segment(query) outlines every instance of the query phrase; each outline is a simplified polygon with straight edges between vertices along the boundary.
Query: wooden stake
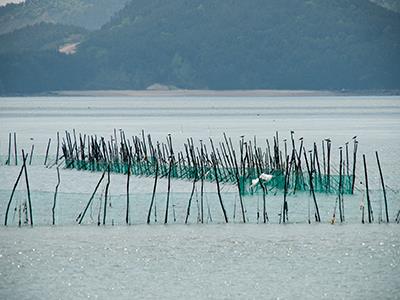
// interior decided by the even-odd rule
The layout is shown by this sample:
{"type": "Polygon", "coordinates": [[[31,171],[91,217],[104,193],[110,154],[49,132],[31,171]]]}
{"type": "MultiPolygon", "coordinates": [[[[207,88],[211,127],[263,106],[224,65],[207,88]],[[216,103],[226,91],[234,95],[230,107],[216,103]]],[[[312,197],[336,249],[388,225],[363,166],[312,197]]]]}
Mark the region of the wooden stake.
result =
{"type": "Polygon", "coordinates": [[[49,139],[46,150],[46,154],[44,162],[44,166],[45,165],[47,164],[48,156],[49,151],[51,142],[51,138],[49,138],[49,139]]]}
{"type": "Polygon", "coordinates": [[[193,181],[192,189],[188,204],[186,216],[185,223],[186,224],[188,223],[188,219],[190,214],[191,204],[194,194],[196,182],[197,181],[197,177],[196,175],[193,181]]]}
{"type": "Polygon", "coordinates": [[[376,150],[375,155],[376,153],[376,158],[379,170],[380,176],[383,192],[385,208],[386,222],[389,223],[388,205],[387,204],[386,190],[383,177],[382,171],[379,159],[378,153],[376,150]]]}
{"type": "MultiPolygon", "coordinates": [[[[306,153],[305,149],[303,153],[305,159],[306,165],[309,175],[310,189],[313,197],[315,209],[316,211],[315,218],[316,222],[320,222],[321,221],[320,216],[319,209],[316,198],[313,183],[313,179],[312,172],[310,169],[306,153]]],[[[300,155],[298,156],[301,156],[301,152],[300,155]]]]}
{"type": "Polygon", "coordinates": [[[343,181],[342,180],[343,169],[342,166],[343,166],[342,159],[342,147],[340,147],[340,152],[339,169],[339,186],[338,190],[339,208],[340,218],[341,224],[344,220],[343,218],[342,203],[343,199],[342,198],[342,191],[341,193],[343,181]]]}
{"type": "Polygon", "coordinates": [[[17,152],[17,136],[15,132],[14,133],[14,149],[15,161],[15,165],[19,164],[18,163],[17,152]]]}
{"type": "Polygon", "coordinates": [[[30,155],[29,165],[31,165],[33,156],[34,149],[34,145],[32,143],[30,155]]]}
{"type": "Polygon", "coordinates": [[[33,222],[32,207],[30,191],[28,176],[26,163],[27,157],[24,153],[24,150],[22,150],[23,163],[24,169],[25,179],[27,191],[28,201],[28,205],[30,220],[30,225],[33,226],[33,222]]]}
{"type": "Polygon", "coordinates": [[[91,196],[82,214],[79,215],[77,219],[79,219],[79,222],[77,223],[81,224],[86,213],[100,185],[105,176],[106,170],[102,173],[102,175],[99,181],[96,186],[94,191],[91,196]]]}
{"type": "Polygon", "coordinates": [[[6,163],[6,165],[10,165],[11,161],[11,138],[12,140],[11,135],[11,133],[9,133],[8,146],[8,157],[6,163]]]}
{"type": "Polygon", "coordinates": [[[155,173],[155,177],[152,196],[151,202],[148,213],[147,220],[147,224],[150,224],[150,220],[151,216],[152,208],[154,204],[156,191],[157,185],[158,176],[159,170],[159,165],[156,158],[155,159],[155,167],[156,165],[155,173]]]}
{"type": "Polygon", "coordinates": [[[212,152],[213,167],[215,175],[216,184],[217,188],[217,191],[221,208],[223,212],[225,222],[228,223],[228,220],[226,212],[222,199],[221,194],[219,181],[218,176],[216,163],[215,158],[215,156],[212,152]]]}
{"type": "Polygon", "coordinates": [[[57,132],[57,143],[56,158],[56,164],[58,164],[59,156],[60,141],[59,132],[57,132]]]}
{"type": "Polygon", "coordinates": [[[164,224],[167,224],[168,222],[168,214],[169,208],[170,196],[171,178],[171,174],[172,170],[173,160],[172,155],[169,159],[168,179],[168,186],[167,195],[166,208],[165,215],[164,224]]]}
{"type": "Polygon", "coordinates": [[[106,217],[108,197],[110,181],[110,166],[108,163],[107,168],[107,182],[105,190],[104,210],[103,217],[103,225],[107,224],[106,223],[106,217]]]}
{"type": "Polygon", "coordinates": [[[353,163],[352,180],[352,194],[354,194],[355,182],[356,172],[356,168],[357,154],[358,144],[357,140],[354,140],[353,158],[353,163]]]}
{"type": "Polygon", "coordinates": [[[57,184],[55,188],[54,198],[53,199],[52,216],[52,224],[55,225],[55,214],[56,202],[58,190],[60,183],[60,175],[59,168],[57,165],[57,184]]]}
{"type": "Polygon", "coordinates": [[[126,224],[129,225],[129,209],[130,205],[129,192],[130,183],[131,169],[131,159],[129,156],[128,161],[128,165],[127,178],[126,195],[126,224]]]}
{"type": "Polygon", "coordinates": [[[22,166],[20,170],[19,174],[15,183],[14,184],[10,198],[8,203],[7,206],[5,214],[5,223],[4,221],[5,226],[7,226],[8,216],[9,211],[14,194],[17,186],[24,170],[24,166],[22,166]]]}
{"type": "Polygon", "coordinates": [[[373,214],[370,199],[369,195],[368,178],[367,171],[366,158],[364,153],[363,155],[364,168],[365,176],[365,183],[366,193],[367,203],[368,215],[368,219],[369,223],[372,223],[373,219],[373,214]]]}

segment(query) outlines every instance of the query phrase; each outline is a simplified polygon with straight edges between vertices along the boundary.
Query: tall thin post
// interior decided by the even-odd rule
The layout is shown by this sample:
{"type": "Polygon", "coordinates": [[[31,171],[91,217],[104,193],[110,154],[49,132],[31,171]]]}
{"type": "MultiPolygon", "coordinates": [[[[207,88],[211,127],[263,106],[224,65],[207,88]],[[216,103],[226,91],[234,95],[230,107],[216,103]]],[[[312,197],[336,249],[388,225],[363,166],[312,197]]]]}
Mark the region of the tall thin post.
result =
{"type": "Polygon", "coordinates": [[[223,212],[225,222],[228,223],[228,220],[226,211],[222,200],[220,188],[220,185],[218,177],[216,162],[216,159],[214,155],[212,154],[211,153],[212,157],[212,162],[215,175],[215,178],[217,187],[217,191],[219,199],[220,204],[223,212]]]}
{"type": "MultiPolygon", "coordinates": [[[[320,222],[320,216],[319,209],[316,198],[313,183],[313,174],[311,169],[310,171],[310,169],[306,153],[305,151],[303,152],[306,164],[307,169],[309,174],[309,177],[310,189],[313,197],[315,209],[316,211],[315,216],[316,222],[320,222]]],[[[298,155],[301,156],[301,153],[298,155]]],[[[310,220],[309,221],[310,223],[310,220]]]]}
{"type": "Polygon", "coordinates": [[[154,204],[156,191],[158,178],[159,169],[159,165],[156,157],[155,159],[155,163],[156,167],[155,172],[155,177],[152,196],[151,202],[148,213],[147,220],[147,224],[150,224],[150,221],[152,209],[154,204]]]}
{"type": "Polygon", "coordinates": [[[57,165],[57,183],[55,189],[54,198],[53,198],[52,215],[52,224],[55,225],[55,214],[56,202],[58,190],[60,183],[60,175],[59,168],[57,165]]]}
{"type": "Polygon", "coordinates": [[[388,205],[387,204],[386,190],[383,177],[382,171],[378,154],[377,150],[375,153],[376,154],[376,158],[380,174],[380,176],[383,192],[385,207],[386,222],[389,223],[388,205]]]}
{"type": "MultiPolygon", "coordinates": [[[[282,220],[284,224],[288,218],[287,216],[288,210],[287,197],[288,187],[289,175],[290,169],[292,163],[292,159],[290,162],[290,168],[289,166],[289,156],[287,156],[286,161],[286,170],[284,178],[285,179],[284,184],[284,200],[282,214],[282,220]]],[[[295,147],[292,151],[293,154],[295,150],[295,147]]]]}
{"type": "Polygon", "coordinates": [[[327,143],[327,191],[330,192],[330,162],[331,146],[331,142],[328,138],[327,143]]]}
{"type": "Polygon", "coordinates": [[[103,225],[107,224],[106,223],[106,215],[107,211],[108,197],[110,181],[110,164],[108,164],[107,167],[107,182],[105,190],[105,199],[104,204],[103,221],[103,225]]]}
{"type": "Polygon", "coordinates": [[[350,143],[346,142],[345,144],[346,154],[346,174],[347,178],[346,182],[348,183],[350,173],[349,168],[349,149],[348,144],[350,143]]]}
{"type": "Polygon", "coordinates": [[[49,151],[51,142],[51,138],[49,138],[49,139],[46,150],[46,154],[44,164],[45,165],[47,164],[48,156],[49,151]]]}
{"type": "Polygon", "coordinates": [[[200,141],[201,145],[201,155],[200,159],[201,173],[201,177],[200,200],[200,204],[201,210],[200,208],[201,214],[201,223],[204,223],[204,157],[203,146],[202,141],[200,141]]]}
{"type": "Polygon", "coordinates": [[[195,189],[197,178],[196,174],[195,177],[193,180],[192,190],[191,193],[188,203],[187,211],[185,220],[185,224],[189,223],[188,222],[188,219],[190,215],[191,205],[195,190],[195,189]]]}
{"type": "Polygon", "coordinates": [[[105,176],[106,171],[105,169],[99,181],[96,186],[94,191],[91,196],[83,212],[78,216],[77,220],[79,220],[79,222],[77,223],[81,224],[88,209],[99,187],[101,183],[105,176]]]}
{"type": "Polygon", "coordinates": [[[8,202],[5,214],[5,220],[4,225],[7,226],[8,219],[8,215],[9,211],[15,191],[21,177],[24,170],[24,166],[22,166],[20,170],[19,174],[15,183],[12,190],[11,195],[8,202]]]}
{"type": "Polygon", "coordinates": [[[24,169],[25,179],[27,191],[28,201],[28,205],[30,220],[30,225],[33,226],[33,222],[32,207],[30,191],[28,176],[26,162],[27,158],[24,153],[24,150],[22,150],[23,163],[24,169]]]}
{"type": "Polygon", "coordinates": [[[353,163],[352,178],[352,194],[354,194],[356,171],[357,152],[358,146],[358,141],[354,139],[353,159],[353,163]]]}
{"type": "MultiPolygon", "coordinates": [[[[230,139],[230,145],[232,149],[232,152],[234,160],[234,167],[235,165],[237,183],[238,187],[239,201],[240,202],[242,215],[243,223],[246,223],[246,219],[244,205],[242,195],[242,191],[240,179],[239,170],[235,153],[230,139]]],[[[216,160],[215,158],[215,162],[216,164],[216,160]]]]}
{"type": "Polygon", "coordinates": [[[342,174],[343,170],[342,165],[343,167],[342,158],[342,147],[340,147],[340,151],[339,170],[339,186],[338,190],[339,208],[340,218],[341,224],[344,220],[343,218],[342,203],[343,199],[342,198],[342,193],[341,193],[343,181],[342,180],[342,174]]]}
{"type": "Polygon", "coordinates": [[[34,144],[32,144],[31,149],[29,163],[29,165],[31,165],[34,151],[34,144]]]}
{"type": "Polygon", "coordinates": [[[164,220],[164,224],[167,224],[168,222],[168,214],[169,208],[170,196],[171,178],[171,174],[172,170],[173,160],[172,155],[169,160],[168,178],[167,198],[166,205],[165,216],[164,220]]]}
{"type": "Polygon", "coordinates": [[[369,193],[368,178],[367,171],[366,158],[364,153],[363,155],[364,168],[365,176],[365,183],[366,193],[367,203],[368,215],[368,219],[369,223],[372,223],[373,219],[373,214],[370,200],[369,193]]]}
{"type": "Polygon", "coordinates": [[[17,136],[15,132],[14,133],[14,149],[15,161],[15,165],[19,164],[18,163],[17,152],[17,136]]]}
{"type": "Polygon", "coordinates": [[[11,133],[9,133],[8,146],[8,157],[6,163],[6,165],[10,165],[11,161],[11,138],[12,140],[11,135],[11,133]]]}
{"type": "Polygon", "coordinates": [[[129,213],[130,201],[129,197],[130,191],[129,192],[130,187],[130,183],[131,169],[131,159],[129,155],[128,160],[128,164],[127,179],[126,196],[126,224],[129,225],[129,213]]]}
{"type": "Polygon", "coordinates": [[[60,141],[59,132],[57,132],[57,143],[56,158],[56,164],[58,164],[59,156],[60,141]]]}

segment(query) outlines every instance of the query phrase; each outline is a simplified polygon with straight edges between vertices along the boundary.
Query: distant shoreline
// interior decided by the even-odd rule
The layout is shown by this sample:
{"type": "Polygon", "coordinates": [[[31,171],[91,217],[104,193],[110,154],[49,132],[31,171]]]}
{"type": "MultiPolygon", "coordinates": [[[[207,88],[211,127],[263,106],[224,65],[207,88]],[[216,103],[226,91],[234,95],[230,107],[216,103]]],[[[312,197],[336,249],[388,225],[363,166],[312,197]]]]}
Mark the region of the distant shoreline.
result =
{"type": "Polygon", "coordinates": [[[301,97],[346,96],[400,96],[400,90],[370,90],[352,91],[348,90],[340,91],[318,90],[195,90],[171,89],[169,90],[81,90],[75,90],[55,91],[39,93],[25,94],[20,94],[0,95],[0,97],[41,97],[46,96],[51,97],[301,97]]]}
{"type": "Polygon", "coordinates": [[[329,91],[296,90],[194,90],[173,89],[169,90],[99,90],[77,91],[60,91],[51,94],[58,96],[88,96],[101,97],[108,96],[119,97],[117,96],[126,97],[277,97],[281,96],[285,97],[314,96],[335,96],[336,93],[329,91]]]}

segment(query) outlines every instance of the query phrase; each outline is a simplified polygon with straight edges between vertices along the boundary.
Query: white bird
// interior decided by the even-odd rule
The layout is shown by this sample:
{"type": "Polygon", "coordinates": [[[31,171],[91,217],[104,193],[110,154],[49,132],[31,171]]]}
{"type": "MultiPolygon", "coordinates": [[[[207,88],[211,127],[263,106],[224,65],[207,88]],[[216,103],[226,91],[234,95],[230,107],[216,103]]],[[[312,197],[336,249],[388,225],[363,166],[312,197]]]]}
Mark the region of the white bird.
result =
{"type": "Polygon", "coordinates": [[[269,182],[271,179],[272,181],[273,175],[269,174],[262,173],[259,177],[259,179],[263,180],[265,182],[269,182]]]}
{"type": "Polygon", "coordinates": [[[260,178],[253,179],[250,188],[253,188],[260,182],[258,181],[263,180],[265,183],[270,181],[271,179],[272,181],[273,175],[263,173],[258,177],[260,178]]]}
{"type": "Polygon", "coordinates": [[[259,181],[258,177],[257,179],[253,179],[252,182],[251,186],[249,187],[251,188],[255,187],[259,182],[259,181]]]}

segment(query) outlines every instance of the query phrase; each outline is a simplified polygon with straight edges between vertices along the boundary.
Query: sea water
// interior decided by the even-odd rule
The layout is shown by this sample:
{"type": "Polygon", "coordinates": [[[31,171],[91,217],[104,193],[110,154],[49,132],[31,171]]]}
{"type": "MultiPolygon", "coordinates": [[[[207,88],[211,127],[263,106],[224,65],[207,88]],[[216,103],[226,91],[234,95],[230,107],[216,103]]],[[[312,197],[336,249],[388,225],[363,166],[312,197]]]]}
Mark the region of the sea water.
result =
{"type": "Polygon", "coordinates": [[[388,190],[390,215],[392,221],[400,208],[399,201],[400,97],[362,97],[59,97],[0,98],[0,218],[3,223],[5,208],[20,166],[4,166],[8,149],[8,133],[17,131],[18,147],[29,151],[35,145],[34,164],[28,167],[36,227],[16,228],[18,216],[14,206],[27,198],[24,184],[19,184],[10,215],[11,227],[0,227],[0,299],[137,298],[251,298],[280,299],[307,298],[396,299],[400,293],[400,232],[397,224],[378,224],[382,211],[382,197],[374,153],[378,150],[388,190]],[[308,192],[289,196],[289,224],[279,224],[283,197],[281,193],[268,193],[267,202],[270,223],[264,225],[257,216],[263,201],[261,196],[244,197],[248,225],[242,223],[236,187],[228,185],[222,187],[230,224],[223,224],[222,213],[218,203],[214,184],[207,184],[205,196],[212,215],[205,214],[205,225],[198,224],[199,192],[197,188],[189,220],[190,225],[183,225],[192,182],[172,181],[172,206],[168,227],[163,225],[166,194],[166,180],[160,180],[156,199],[158,215],[151,214],[152,227],[145,225],[153,182],[153,178],[131,178],[131,226],[124,226],[126,176],[111,175],[111,202],[105,227],[96,226],[102,209],[99,197],[94,200],[82,227],[74,224],[76,218],[85,206],[101,174],[61,169],[61,182],[56,211],[56,228],[50,225],[54,189],[57,181],[55,169],[42,166],[48,139],[52,138],[51,154],[55,152],[56,131],[63,135],[65,129],[109,138],[115,129],[124,129],[127,136],[140,135],[142,128],[156,140],[164,141],[168,133],[172,134],[174,146],[178,148],[191,136],[195,141],[222,140],[223,131],[237,141],[243,134],[247,140],[256,136],[260,146],[278,130],[281,142],[294,130],[296,140],[303,136],[306,149],[310,149],[315,141],[319,147],[322,139],[329,138],[333,141],[333,161],[337,160],[340,146],[348,142],[351,151],[353,135],[359,142],[358,178],[363,179],[361,155],[366,153],[375,220],[373,225],[361,224],[360,193],[345,197],[346,224],[330,224],[336,203],[336,195],[317,195],[323,224],[315,224],[313,203],[308,192]]]}

